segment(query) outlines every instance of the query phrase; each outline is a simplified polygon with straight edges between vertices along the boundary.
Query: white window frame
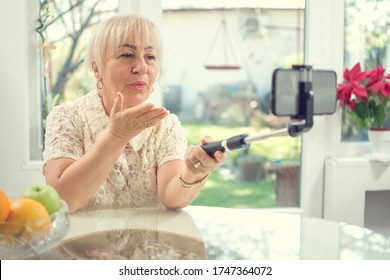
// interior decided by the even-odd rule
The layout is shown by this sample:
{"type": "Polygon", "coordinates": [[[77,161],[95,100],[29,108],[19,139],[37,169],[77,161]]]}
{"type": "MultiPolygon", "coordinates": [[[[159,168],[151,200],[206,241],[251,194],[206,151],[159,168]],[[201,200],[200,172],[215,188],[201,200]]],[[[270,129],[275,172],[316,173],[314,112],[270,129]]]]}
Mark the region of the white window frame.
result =
{"type": "MultiPolygon", "coordinates": [[[[316,116],[314,119],[314,126],[311,131],[303,135],[302,152],[302,164],[301,171],[303,175],[301,183],[301,206],[305,215],[323,217],[323,212],[325,160],[329,158],[338,157],[355,157],[369,153],[369,147],[367,143],[363,142],[342,142],[341,135],[341,109],[338,107],[336,113],[329,116],[316,116]]],[[[336,0],[306,0],[306,8],[305,57],[306,63],[316,68],[331,69],[336,71],[339,83],[343,80],[344,60],[344,1],[336,0]]]]}

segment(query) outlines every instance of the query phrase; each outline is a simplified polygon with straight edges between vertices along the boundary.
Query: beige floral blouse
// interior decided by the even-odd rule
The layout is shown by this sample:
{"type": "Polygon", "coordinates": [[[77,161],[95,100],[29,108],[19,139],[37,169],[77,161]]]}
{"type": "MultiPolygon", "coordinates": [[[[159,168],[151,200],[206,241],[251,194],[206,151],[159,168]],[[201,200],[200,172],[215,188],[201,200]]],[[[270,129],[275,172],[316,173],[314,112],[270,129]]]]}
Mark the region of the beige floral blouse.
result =
{"type": "MultiPolygon", "coordinates": [[[[157,168],[168,161],[177,160],[183,160],[187,144],[185,132],[176,115],[170,114],[158,124],[148,128],[130,140],[109,174],[94,196],[89,201],[83,210],[129,207],[151,207],[160,206],[157,194],[157,168]]],[[[108,126],[109,118],[105,113],[102,102],[96,91],[91,92],[69,105],[55,106],[46,119],[45,148],[43,154],[44,165],[51,159],[64,157],[77,160],[95,143],[99,136],[108,126]]]]}

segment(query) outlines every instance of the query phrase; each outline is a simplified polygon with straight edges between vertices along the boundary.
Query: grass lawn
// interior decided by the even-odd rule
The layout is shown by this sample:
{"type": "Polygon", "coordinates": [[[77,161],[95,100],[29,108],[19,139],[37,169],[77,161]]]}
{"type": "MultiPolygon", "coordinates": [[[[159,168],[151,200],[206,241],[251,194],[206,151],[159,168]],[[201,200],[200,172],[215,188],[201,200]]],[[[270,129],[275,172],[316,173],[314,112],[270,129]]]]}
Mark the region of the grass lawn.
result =
{"type": "Polygon", "coordinates": [[[213,206],[233,208],[251,208],[274,207],[275,203],[275,193],[273,187],[274,183],[274,179],[267,179],[262,181],[248,182],[241,182],[234,180],[229,180],[222,177],[217,170],[210,175],[210,176],[203,190],[192,204],[192,205],[213,206]]]}

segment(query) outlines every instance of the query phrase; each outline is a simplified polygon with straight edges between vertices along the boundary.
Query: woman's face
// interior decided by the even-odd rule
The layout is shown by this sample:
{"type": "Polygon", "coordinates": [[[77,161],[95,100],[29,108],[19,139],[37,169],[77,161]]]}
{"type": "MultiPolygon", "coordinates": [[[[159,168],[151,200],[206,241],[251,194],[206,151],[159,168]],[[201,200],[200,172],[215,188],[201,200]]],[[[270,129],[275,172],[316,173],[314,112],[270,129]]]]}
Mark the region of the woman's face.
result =
{"type": "Polygon", "coordinates": [[[113,104],[117,92],[121,92],[124,97],[124,109],[138,105],[145,101],[153,90],[153,85],[158,75],[159,67],[157,52],[154,46],[150,45],[137,45],[130,43],[125,43],[115,51],[103,60],[102,71],[95,72],[96,77],[101,79],[103,83],[103,88],[99,90],[106,112],[109,114],[113,104]]]}

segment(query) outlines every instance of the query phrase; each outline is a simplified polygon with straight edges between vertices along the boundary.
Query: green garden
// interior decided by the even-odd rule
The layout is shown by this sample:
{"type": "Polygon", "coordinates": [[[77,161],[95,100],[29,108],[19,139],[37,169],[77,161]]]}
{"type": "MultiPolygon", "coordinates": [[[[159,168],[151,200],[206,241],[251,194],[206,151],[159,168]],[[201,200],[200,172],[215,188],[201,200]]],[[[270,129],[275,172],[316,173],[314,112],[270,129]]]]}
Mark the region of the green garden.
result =
{"type": "MultiPolygon", "coordinates": [[[[279,163],[299,162],[300,152],[300,137],[296,138],[292,138],[288,136],[270,138],[253,144],[249,148],[233,151],[228,154],[228,160],[217,170],[211,174],[204,188],[192,205],[200,205],[235,208],[262,208],[275,207],[275,201],[276,197],[275,190],[276,177],[274,173],[268,171],[268,167],[274,164],[279,163]],[[240,163],[244,160],[257,162],[257,169],[261,173],[258,177],[252,175],[250,179],[240,176],[240,163]]],[[[254,135],[256,133],[269,131],[269,128],[258,130],[252,127],[246,126],[230,127],[218,125],[187,123],[183,123],[189,143],[194,145],[198,144],[203,135],[209,135],[215,140],[225,139],[235,135],[244,134],[254,135]]]]}

